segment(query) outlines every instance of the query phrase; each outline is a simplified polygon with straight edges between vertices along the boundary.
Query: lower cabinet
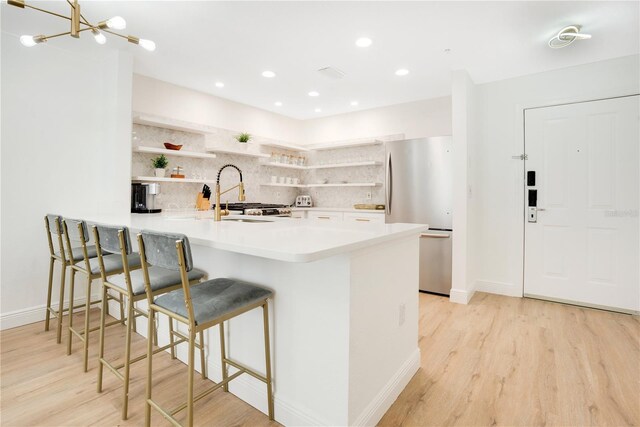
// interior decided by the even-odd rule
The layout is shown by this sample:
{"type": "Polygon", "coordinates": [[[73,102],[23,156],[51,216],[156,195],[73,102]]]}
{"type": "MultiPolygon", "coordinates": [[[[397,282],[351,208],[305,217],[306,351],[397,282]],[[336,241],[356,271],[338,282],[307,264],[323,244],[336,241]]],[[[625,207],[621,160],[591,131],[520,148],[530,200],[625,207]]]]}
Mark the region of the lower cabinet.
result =
{"type": "Polygon", "coordinates": [[[315,210],[311,211],[292,211],[292,218],[304,219],[305,218],[325,222],[334,222],[341,221],[359,223],[385,223],[385,218],[384,213],[358,212],[346,212],[326,211],[315,210]]]}
{"type": "Polygon", "coordinates": [[[384,214],[380,213],[381,214],[375,213],[366,213],[344,212],[343,217],[344,221],[349,222],[375,223],[385,223],[385,218],[384,214]]]}
{"type": "Polygon", "coordinates": [[[307,211],[307,219],[312,219],[320,221],[333,222],[342,221],[343,212],[336,212],[314,211],[307,211]]]}

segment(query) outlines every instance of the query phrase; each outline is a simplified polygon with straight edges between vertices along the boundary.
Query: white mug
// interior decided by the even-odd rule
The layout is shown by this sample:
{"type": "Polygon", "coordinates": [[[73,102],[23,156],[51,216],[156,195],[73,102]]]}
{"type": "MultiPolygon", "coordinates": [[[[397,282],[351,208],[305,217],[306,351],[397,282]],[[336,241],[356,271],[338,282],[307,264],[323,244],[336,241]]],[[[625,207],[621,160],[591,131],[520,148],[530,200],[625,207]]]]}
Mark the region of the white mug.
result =
{"type": "Polygon", "coordinates": [[[286,183],[288,184],[292,184],[292,179],[291,177],[287,177],[286,179],[286,183]]]}
{"type": "Polygon", "coordinates": [[[271,176],[271,183],[275,183],[273,184],[277,183],[278,177],[276,176],[271,176]]]}
{"type": "Polygon", "coordinates": [[[285,182],[285,177],[281,176],[280,178],[279,176],[279,182],[280,184],[284,184],[285,182]]]}

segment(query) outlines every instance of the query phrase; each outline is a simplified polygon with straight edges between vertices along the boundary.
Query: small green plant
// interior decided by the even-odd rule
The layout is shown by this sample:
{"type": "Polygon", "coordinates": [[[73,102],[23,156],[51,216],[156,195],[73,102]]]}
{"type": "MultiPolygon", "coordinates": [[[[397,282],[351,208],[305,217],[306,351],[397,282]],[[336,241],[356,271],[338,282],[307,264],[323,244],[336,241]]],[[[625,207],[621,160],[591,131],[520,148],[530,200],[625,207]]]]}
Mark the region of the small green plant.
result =
{"type": "Polygon", "coordinates": [[[159,169],[164,169],[168,166],[168,161],[164,154],[161,154],[161,155],[151,160],[154,168],[159,169]]]}
{"type": "Polygon", "coordinates": [[[251,135],[248,133],[242,133],[234,137],[236,138],[238,142],[242,143],[246,143],[251,140],[251,135]]]}

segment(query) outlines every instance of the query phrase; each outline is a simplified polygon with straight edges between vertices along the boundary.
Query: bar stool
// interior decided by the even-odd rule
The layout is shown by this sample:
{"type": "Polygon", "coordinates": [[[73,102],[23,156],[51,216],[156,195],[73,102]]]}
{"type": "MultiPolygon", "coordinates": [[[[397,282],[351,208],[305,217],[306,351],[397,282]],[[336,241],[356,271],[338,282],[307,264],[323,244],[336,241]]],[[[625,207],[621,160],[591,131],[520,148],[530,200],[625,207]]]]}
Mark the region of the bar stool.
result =
{"type": "MultiPolygon", "coordinates": [[[[131,336],[134,329],[135,319],[140,316],[149,318],[147,312],[136,307],[135,302],[146,299],[145,286],[142,269],[131,271],[129,267],[128,256],[131,252],[130,232],[126,226],[112,226],[95,224],[92,228],[96,245],[99,251],[98,262],[102,277],[102,308],[100,320],[99,362],[98,369],[97,392],[102,393],[103,367],[107,368],[124,382],[122,419],[126,421],[128,414],[128,397],[130,378],[130,365],[147,357],[146,352],[138,357],[131,358],[131,336]],[[124,362],[114,366],[104,358],[106,303],[108,289],[127,299],[127,326],[125,342],[124,362]],[[106,251],[115,254],[120,254],[123,267],[123,274],[108,276],[105,268],[104,257],[100,254],[106,251]]],[[[153,297],[182,287],[180,272],[159,267],[148,267],[149,275],[153,297]]],[[[186,337],[174,341],[173,323],[169,317],[170,343],[155,350],[154,354],[170,348],[174,358],[174,345],[188,341],[186,337]]],[[[199,282],[206,274],[202,271],[194,268],[187,274],[190,285],[199,282]]],[[[199,346],[201,353],[201,366],[205,366],[203,335],[201,331],[199,346]]],[[[158,335],[154,335],[156,343],[158,335]]]]}
{"type": "MultiPolygon", "coordinates": [[[[89,257],[89,249],[87,243],[89,239],[88,227],[84,220],[63,218],[63,231],[67,241],[67,246],[71,263],[71,276],[69,294],[69,300],[74,301],[75,274],[79,272],[86,276],[86,296],[84,330],[77,330],[73,328],[73,310],[69,311],[68,341],[67,346],[67,355],[71,354],[73,334],[83,341],[83,350],[84,372],[88,371],[88,345],[90,332],[96,331],[100,327],[89,328],[90,320],[90,309],[91,287],[93,280],[102,276],[101,269],[98,263],[102,262],[107,276],[122,273],[124,268],[119,254],[102,255],[99,259],[89,257]],[[79,241],[81,253],[80,261],[76,261],[76,256],[70,242],[71,239],[79,241]]],[[[123,299],[119,296],[107,295],[107,299],[118,301],[120,305],[120,319],[110,323],[107,326],[119,323],[124,325],[123,299]]],[[[136,254],[127,254],[128,265],[131,270],[140,268],[140,257],[136,254]]]]}
{"type": "Polygon", "coordinates": [[[238,280],[222,278],[209,280],[193,286],[189,285],[188,273],[192,268],[192,257],[189,242],[185,235],[142,231],[138,236],[139,247],[149,308],[148,337],[154,334],[154,317],[156,312],[162,313],[188,326],[189,336],[187,401],[171,410],[165,410],[152,399],[152,341],[148,339],[145,425],[149,427],[152,406],[174,425],[180,426],[174,415],[186,408],[187,412],[187,425],[191,427],[193,423],[193,403],[221,387],[228,392],[228,383],[245,372],[266,383],[268,404],[269,420],[274,419],[270,354],[268,314],[268,298],[272,296],[272,291],[238,280]],[[224,338],[224,321],[258,307],[263,307],[263,317],[266,370],[265,376],[226,357],[224,338]],[[220,325],[222,374],[223,380],[211,388],[200,393],[196,396],[193,395],[195,338],[196,334],[216,325],[220,325]],[[179,271],[181,277],[182,289],[172,291],[154,299],[152,286],[150,282],[149,265],[179,271]],[[228,376],[227,365],[237,368],[238,372],[228,376]]]}
{"type": "MultiPolygon", "coordinates": [[[[65,252],[63,240],[63,235],[62,216],[54,214],[47,214],[44,218],[47,237],[50,254],[49,274],[47,296],[45,320],[45,331],[49,331],[51,315],[57,319],[57,343],[61,343],[62,325],[62,317],[65,312],[69,311],[69,307],[64,308],[64,292],[66,276],[66,270],[70,263],[67,259],[65,252]],[[59,301],[58,310],[53,309],[51,305],[54,267],[55,267],[55,260],[61,263],[59,301]],[[54,237],[57,241],[58,249],[54,249],[54,237]]],[[[95,246],[87,246],[88,256],[92,258],[96,256],[96,251],[95,246]]],[[[83,307],[83,305],[77,305],[72,309],[83,307]]],[[[95,304],[100,301],[94,301],[90,304],[95,304]]],[[[81,259],[79,252],[77,261],[81,259]]]]}

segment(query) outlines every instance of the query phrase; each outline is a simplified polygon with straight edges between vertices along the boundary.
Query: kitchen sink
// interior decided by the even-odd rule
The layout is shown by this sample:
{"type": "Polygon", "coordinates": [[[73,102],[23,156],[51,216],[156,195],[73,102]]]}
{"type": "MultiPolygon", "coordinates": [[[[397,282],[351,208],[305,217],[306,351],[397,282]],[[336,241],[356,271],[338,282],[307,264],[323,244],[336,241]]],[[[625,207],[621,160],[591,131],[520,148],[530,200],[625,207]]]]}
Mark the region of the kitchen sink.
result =
{"type": "Polygon", "coordinates": [[[239,218],[228,217],[224,217],[221,221],[233,221],[237,222],[256,223],[261,223],[274,222],[273,220],[259,219],[239,218]]]}

